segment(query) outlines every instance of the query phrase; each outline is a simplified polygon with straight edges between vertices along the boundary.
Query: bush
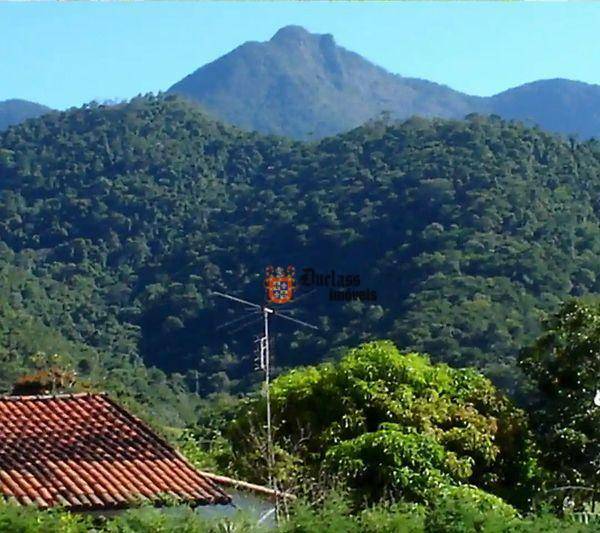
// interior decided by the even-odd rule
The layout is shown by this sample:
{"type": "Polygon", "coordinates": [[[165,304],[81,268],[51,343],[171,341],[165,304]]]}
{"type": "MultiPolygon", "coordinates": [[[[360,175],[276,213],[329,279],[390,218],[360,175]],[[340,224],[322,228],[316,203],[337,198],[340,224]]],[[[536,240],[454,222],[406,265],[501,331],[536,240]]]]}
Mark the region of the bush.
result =
{"type": "MultiPolygon", "coordinates": [[[[467,533],[475,532],[502,533],[600,533],[600,521],[590,525],[576,523],[546,514],[522,518],[508,505],[498,498],[470,486],[447,487],[436,494],[436,500],[430,505],[402,503],[382,503],[354,513],[351,499],[338,492],[330,493],[319,502],[299,501],[292,506],[289,519],[281,523],[275,531],[282,533],[467,533]]],[[[267,533],[267,529],[238,513],[230,518],[203,518],[187,506],[159,509],[146,507],[130,510],[111,518],[96,518],[67,512],[59,509],[46,511],[0,503],[0,533],[250,533],[267,533]]]]}
{"type": "Polygon", "coordinates": [[[73,514],[57,509],[49,511],[39,511],[33,508],[18,506],[0,502],[0,533],[86,533],[93,530],[91,518],[86,516],[73,514]]]}
{"type": "Polygon", "coordinates": [[[333,493],[326,496],[322,505],[318,506],[305,501],[300,501],[293,506],[290,519],[284,522],[279,528],[282,533],[312,533],[316,532],[325,533],[336,533],[340,532],[353,533],[360,533],[359,523],[354,515],[352,515],[350,502],[339,494],[333,493]]]}
{"type": "Polygon", "coordinates": [[[365,533],[394,533],[398,532],[407,533],[419,533],[425,531],[425,523],[427,512],[426,507],[416,504],[400,503],[390,504],[382,504],[369,508],[362,512],[360,517],[361,531],[365,533]]]}
{"type": "Polygon", "coordinates": [[[426,521],[426,529],[431,532],[458,533],[464,533],[475,531],[495,532],[506,531],[510,524],[518,518],[517,511],[499,498],[474,487],[466,486],[447,486],[442,489],[438,490],[433,498],[433,502],[426,521]]]}

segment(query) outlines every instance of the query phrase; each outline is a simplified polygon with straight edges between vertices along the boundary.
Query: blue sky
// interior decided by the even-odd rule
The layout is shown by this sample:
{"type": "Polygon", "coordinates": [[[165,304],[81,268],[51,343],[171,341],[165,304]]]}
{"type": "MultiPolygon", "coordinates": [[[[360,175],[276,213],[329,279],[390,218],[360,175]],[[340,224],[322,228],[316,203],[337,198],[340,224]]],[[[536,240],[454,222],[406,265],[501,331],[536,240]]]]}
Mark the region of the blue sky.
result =
{"type": "Polygon", "coordinates": [[[398,74],[429,79],[472,94],[487,95],[536,79],[562,77],[600,84],[600,41],[596,33],[600,25],[600,3],[479,2],[451,3],[302,2],[168,3],[0,3],[0,100],[16,97],[32,100],[61,109],[96,99],[127,98],[139,93],[162,91],[200,66],[217,58],[247,40],[267,41],[281,26],[299,24],[316,33],[332,33],[339,44],[398,74]]]}

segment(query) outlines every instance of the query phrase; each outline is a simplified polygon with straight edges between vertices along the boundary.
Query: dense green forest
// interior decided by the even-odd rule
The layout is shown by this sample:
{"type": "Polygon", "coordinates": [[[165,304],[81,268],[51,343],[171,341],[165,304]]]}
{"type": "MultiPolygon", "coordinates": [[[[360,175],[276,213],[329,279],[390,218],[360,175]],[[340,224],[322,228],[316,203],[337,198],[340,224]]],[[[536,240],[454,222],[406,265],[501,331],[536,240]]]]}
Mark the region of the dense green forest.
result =
{"type": "MultiPolygon", "coordinates": [[[[307,144],[249,133],[214,122],[177,97],[149,96],[111,107],[93,105],[45,116],[8,129],[0,138],[0,392],[8,392],[23,373],[56,368],[75,379],[77,389],[106,389],[151,422],[200,466],[266,484],[263,395],[258,393],[252,341],[260,326],[218,328],[244,314],[210,295],[216,289],[258,302],[264,299],[263,277],[266,265],[295,265],[299,280],[298,302],[286,308],[289,314],[319,325],[317,332],[274,320],[276,377],[272,387],[276,477],[281,487],[302,496],[279,527],[283,531],[563,531],[566,524],[549,515],[529,516],[541,500],[550,506],[545,512],[565,513],[562,499],[547,498],[546,489],[562,485],[595,486],[598,474],[600,411],[591,402],[600,385],[600,307],[594,296],[598,291],[600,144],[570,142],[518,124],[471,115],[464,122],[414,119],[398,124],[381,119],[342,135],[307,144]],[[377,300],[330,301],[328,287],[305,287],[299,282],[304,268],[360,279],[360,288],[377,294],[377,300]]],[[[31,531],[42,522],[47,531],[98,531],[217,530],[184,512],[178,517],[144,510],[100,524],[63,513],[40,514],[7,506],[0,508],[0,529],[31,531]]],[[[572,508],[584,517],[592,508],[577,499],[572,508]]],[[[593,527],[569,522],[573,531],[594,531],[593,527]]],[[[256,531],[241,521],[235,524],[236,531],[256,531]]]]}
{"type": "Polygon", "coordinates": [[[99,348],[84,343],[82,335],[76,333],[73,320],[77,320],[80,326],[90,302],[91,292],[80,283],[76,288],[45,275],[33,275],[27,265],[26,254],[14,254],[0,242],[2,249],[0,262],[0,390],[4,393],[11,390],[17,379],[23,375],[54,368],[76,377],[78,388],[91,390],[106,389],[118,395],[139,413],[156,420],[159,424],[182,427],[197,420],[197,408],[202,402],[196,395],[190,394],[184,376],[175,374],[168,376],[157,368],[148,368],[140,361],[131,357],[125,346],[131,351],[135,350],[135,338],[128,330],[105,316],[101,326],[108,332],[119,331],[109,338],[119,342],[99,348]]]}
{"type": "MultiPolygon", "coordinates": [[[[377,291],[378,301],[330,302],[326,288],[305,297],[291,312],[320,326],[317,334],[277,323],[276,360],[278,367],[317,362],[342,346],[377,338],[390,338],[404,349],[416,350],[457,366],[476,365],[509,390],[520,380],[513,361],[520,346],[536,337],[542,312],[555,310],[562,298],[595,292],[598,288],[600,144],[571,144],[537,130],[491,118],[470,117],[465,122],[415,119],[402,123],[373,122],[346,134],[309,144],[250,134],[216,123],[175,97],[142,97],[115,107],[92,106],[51,115],[9,129],[0,136],[0,237],[6,279],[23,279],[4,286],[12,313],[26,313],[67,341],[84,345],[102,364],[138,368],[141,361],[180,376],[181,381],[203,392],[247,390],[254,379],[252,342],[256,327],[232,333],[215,328],[235,316],[229,307],[209,296],[210,289],[225,291],[254,300],[263,299],[262,279],[266,265],[294,265],[299,273],[305,268],[360,275],[362,287],[377,291]]],[[[88,354],[84,366],[96,358],[88,354]]]]}

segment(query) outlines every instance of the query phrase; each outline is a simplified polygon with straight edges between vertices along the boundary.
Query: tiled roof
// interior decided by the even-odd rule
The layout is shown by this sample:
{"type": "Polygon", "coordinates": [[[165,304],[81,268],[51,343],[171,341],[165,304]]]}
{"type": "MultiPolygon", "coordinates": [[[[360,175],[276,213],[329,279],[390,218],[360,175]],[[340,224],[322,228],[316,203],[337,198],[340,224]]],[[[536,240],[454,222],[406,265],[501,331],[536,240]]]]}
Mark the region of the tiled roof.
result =
{"type": "Polygon", "coordinates": [[[142,422],[130,414],[103,394],[77,394],[57,396],[22,396],[0,397],[0,495],[22,504],[36,504],[42,507],[61,505],[75,509],[101,509],[125,507],[139,501],[159,502],[167,498],[194,504],[230,503],[230,497],[213,482],[197,470],[180,454],[142,422]]]}

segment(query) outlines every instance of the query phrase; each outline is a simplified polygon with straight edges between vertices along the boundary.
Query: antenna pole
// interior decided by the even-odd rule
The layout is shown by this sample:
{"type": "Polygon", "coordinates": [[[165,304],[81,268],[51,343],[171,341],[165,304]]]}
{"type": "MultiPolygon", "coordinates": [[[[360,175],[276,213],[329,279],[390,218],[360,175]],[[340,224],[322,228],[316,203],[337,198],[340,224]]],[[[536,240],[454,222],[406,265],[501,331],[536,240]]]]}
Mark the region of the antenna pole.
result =
{"type": "Polygon", "coordinates": [[[273,311],[266,306],[263,307],[264,329],[264,360],[265,382],[266,407],[267,413],[267,446],[268,474],[269,486],[276,490],[273,481],[274,455],[273,445],[271,413],[270,392],[270,349],[269,326],[269,313],[273,311]]]}
{"type": "MultiPolygon", "coordinates": [[[[272,414],[270,396],[270,380],[271,366],[269,320],[271,315],[281,318],[311,329],[317,330],[318,328],[313,325],[295,318],[266,305],[261,305],[230,295],[216,291],[212,291],[212,295],[221,297],[243,305],[253,313],[259,311],[262,315],[264,331],[263,337],[259,339],[259,357],[260,367],[265,373],[265,380],[264,382],[266,405],[267,457],[268,480],[270,488],[276,491],[276,513],[279,514],[279,500],[278,495],[277,480],[274,474],[275,466],[275,456],[272,426],[272,414]]],[[[218,329],[235,324],[246,317],[241,317],[221,325],[218,329]]],[[[253,322],[248,322],[243,324],[242,328],[248,325],[253,322]]],[[[238,327],[234,331],[242,329],[238,327]]]]}

